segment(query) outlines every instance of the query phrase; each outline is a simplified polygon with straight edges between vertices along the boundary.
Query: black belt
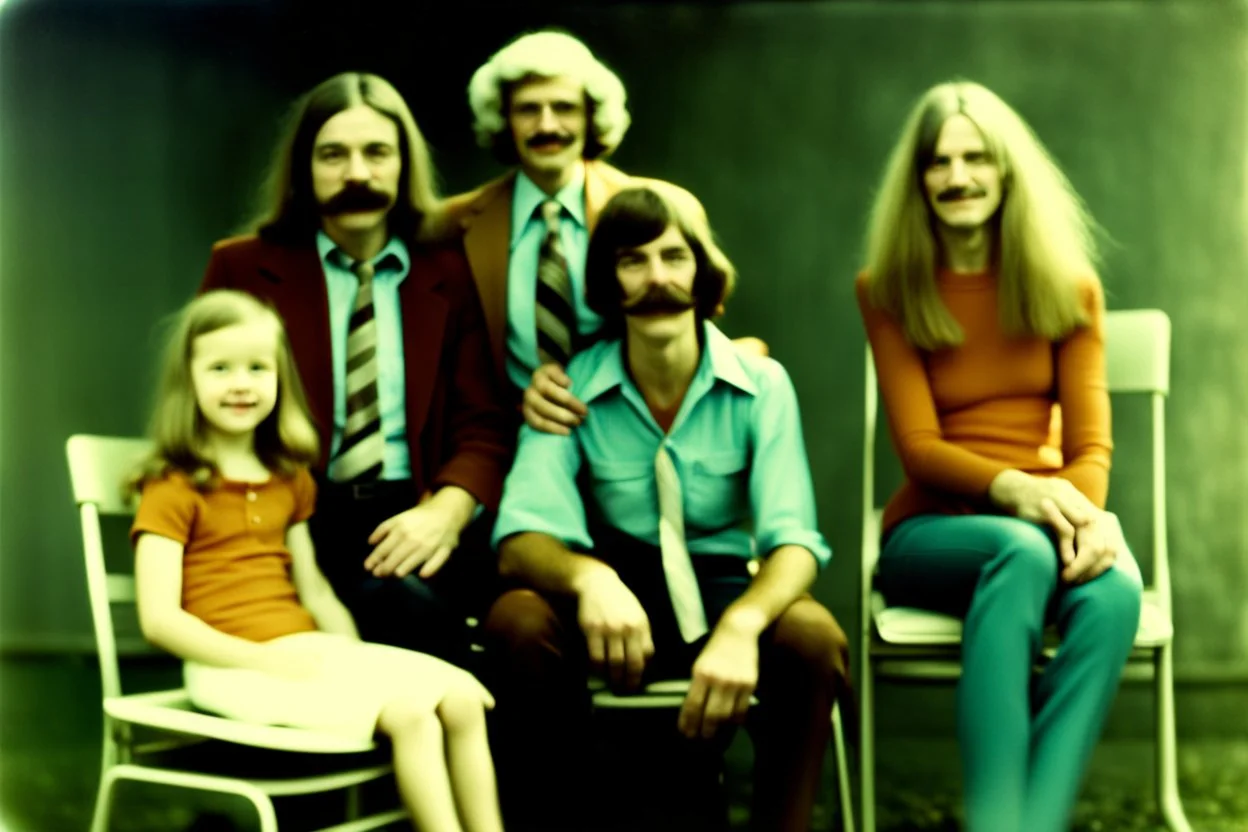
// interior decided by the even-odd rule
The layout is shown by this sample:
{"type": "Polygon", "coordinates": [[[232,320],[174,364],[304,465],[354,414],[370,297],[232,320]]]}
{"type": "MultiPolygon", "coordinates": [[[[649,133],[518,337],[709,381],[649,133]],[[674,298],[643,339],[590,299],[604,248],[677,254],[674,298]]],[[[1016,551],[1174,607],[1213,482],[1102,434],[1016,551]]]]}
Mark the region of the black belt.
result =
{"type": "Polygon", "coordinates": [[[378,480],[358,482],[340,483],[323,479],[319,484],[321,495],[331,500],[368,501],[374,499],[398,496],[414,496],[413,482],[410,478],[401,480],[378,480]]]}

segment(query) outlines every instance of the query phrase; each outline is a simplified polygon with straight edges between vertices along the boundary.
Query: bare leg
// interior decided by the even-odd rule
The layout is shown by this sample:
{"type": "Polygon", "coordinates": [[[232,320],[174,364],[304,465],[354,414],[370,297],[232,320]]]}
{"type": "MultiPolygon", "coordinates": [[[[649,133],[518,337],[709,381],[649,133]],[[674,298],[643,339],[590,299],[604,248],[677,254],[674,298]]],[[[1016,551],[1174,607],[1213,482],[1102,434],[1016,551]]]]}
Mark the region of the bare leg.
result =
{"type": "Polygon", "coordinates": [[[464,832],[502,832],[503,827],[493,764],[487,738],[485,711],[475,680],[470,680],[468,685],[452,685],[436,710],[446,736],[446,755],[451,787],[464,832]]]}
{"type": "Polygon", "coordinates": [[[407,700],[400,699],[389,703],[382,709],[378,719],[378,729],[390,737],[393,745],[395,772],[400,794],[415,828],[423,832],[461,832],[462,828],[456,812],[443,746],[443,728],[436,713],[407,700]]]}

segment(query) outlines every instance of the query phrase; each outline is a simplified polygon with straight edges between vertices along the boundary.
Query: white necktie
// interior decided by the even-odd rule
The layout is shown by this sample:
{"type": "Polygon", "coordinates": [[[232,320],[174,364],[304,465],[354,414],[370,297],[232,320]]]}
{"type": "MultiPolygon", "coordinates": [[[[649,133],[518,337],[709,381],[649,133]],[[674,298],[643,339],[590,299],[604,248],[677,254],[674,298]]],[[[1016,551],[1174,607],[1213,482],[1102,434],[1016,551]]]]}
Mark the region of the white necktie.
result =
{"type": "Polygon", "coordinates": [[[708,628],[699,588],[685,540],[682,493],[679,478],[671,458],[661,443],[655,460],[656,478],[660,513],[659,533],[662,562],[671,601],[682,637],[689,644],[708,632],[708,628]]]}

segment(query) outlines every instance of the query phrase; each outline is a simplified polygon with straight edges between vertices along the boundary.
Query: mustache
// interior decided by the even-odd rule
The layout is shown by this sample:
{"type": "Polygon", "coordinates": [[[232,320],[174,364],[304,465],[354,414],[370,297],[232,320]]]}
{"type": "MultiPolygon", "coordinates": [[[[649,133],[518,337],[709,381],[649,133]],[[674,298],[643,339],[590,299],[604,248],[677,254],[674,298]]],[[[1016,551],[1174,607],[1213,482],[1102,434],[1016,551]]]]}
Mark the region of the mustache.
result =
{"type": "Polygon", "coordinates": [[[393,196],[377,191],[364,184],[347,184],[338,192],[328,199],[321,202],[319,208],[322,215],[332,215],[388,209],[393,204],[393,196]]]}
{"type": "Polygon", "coordinates": [[[951,187],[940,192],[936,197],[936,201],[943,202],[966,198],[976,198],[986,196],[986,190],[981,187],[951,187]]]}
{"type": "Polygon", "coordinates": [[[644,317],[680,313],[695,307],[695,299],[691,293],[671,284],[650,284],[645,291],[623,302],[622,310],[625,315],[644,317]]]}
{"type": "Polygon", "coordinates": [[[525,140],[525,145],[531,148],[541,144],[556,143],[565,147],[571,144],[573,140],[572,136],[564,134],[547,132],[541,132],[533,135],[525,140]]]}

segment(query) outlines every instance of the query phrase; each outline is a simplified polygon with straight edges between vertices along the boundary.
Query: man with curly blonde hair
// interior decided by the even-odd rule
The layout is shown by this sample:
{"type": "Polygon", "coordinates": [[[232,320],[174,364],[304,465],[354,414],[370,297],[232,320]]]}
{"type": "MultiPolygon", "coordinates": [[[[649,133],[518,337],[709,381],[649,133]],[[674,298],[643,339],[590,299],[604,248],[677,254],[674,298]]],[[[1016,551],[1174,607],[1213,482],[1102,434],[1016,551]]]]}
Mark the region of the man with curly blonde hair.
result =
{"type": "MultiPolygon", "coordinates": [[[[584,266],[589,237],[604,204],[623,188],[643,185],[660,189],[703,224],[704,210],[694,195],[670,183],[630,176],[604,161],[619,145],[631,124],[623,84],[581,41],[563,32],[545,30],[522,35],[503,47],[475,72],[467,88],[478,142],[513,170],[479,188],[447,200],[443,206],[443,231],[463,235],[465,249],[481,296],[500,382],[517,394],[526,421],[536,429],[563,434],[580,423],[586,408],[568,392],[571,382],[563,371],[572,354],[598,337],[603,321],[584,301],[584,266]]],[[[766,354],[766,345],[755,338],[736,341],[746,351],[766,354]]]]}

